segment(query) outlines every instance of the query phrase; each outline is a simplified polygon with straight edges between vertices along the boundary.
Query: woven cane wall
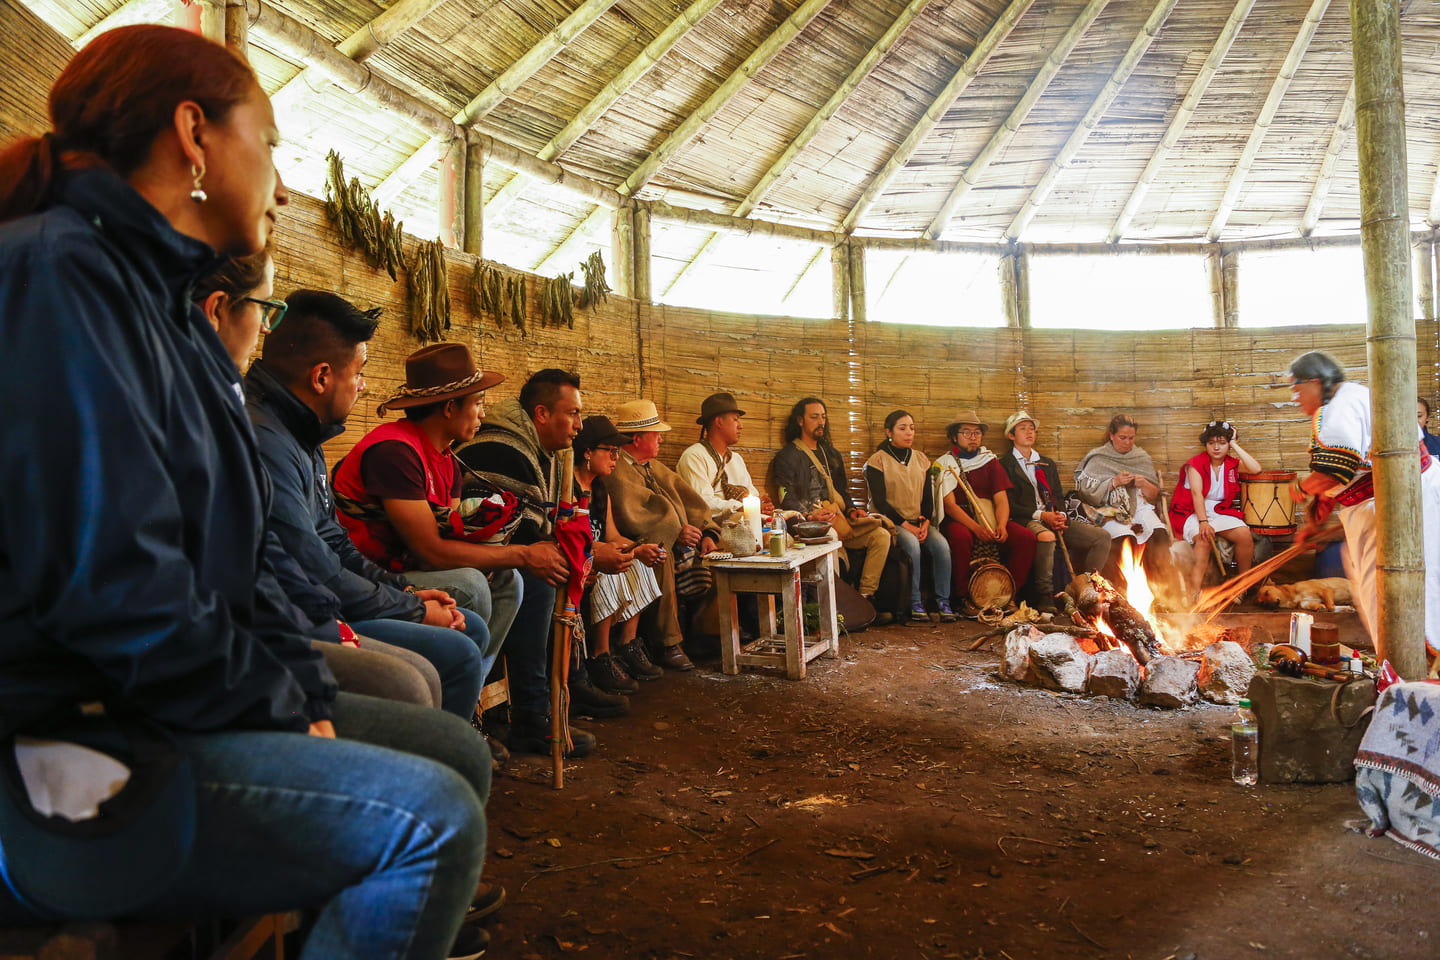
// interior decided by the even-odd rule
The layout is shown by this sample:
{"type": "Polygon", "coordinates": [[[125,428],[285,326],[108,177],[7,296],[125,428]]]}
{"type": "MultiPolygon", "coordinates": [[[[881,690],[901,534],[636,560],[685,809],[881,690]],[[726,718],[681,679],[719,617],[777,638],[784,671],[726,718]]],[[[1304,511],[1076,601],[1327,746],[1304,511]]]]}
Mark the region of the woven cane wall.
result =
{"type": "Polygon", "coordinates": [[[0,76],[5,80],[0,85],[0,145],[25,136],[38,136],[49,129],[47,102],[48,90],[74,51],[70,44],[47,24],[17,0],[0,0],[0,24],[4,24],[5,43],[0,44],[0,76]]]}

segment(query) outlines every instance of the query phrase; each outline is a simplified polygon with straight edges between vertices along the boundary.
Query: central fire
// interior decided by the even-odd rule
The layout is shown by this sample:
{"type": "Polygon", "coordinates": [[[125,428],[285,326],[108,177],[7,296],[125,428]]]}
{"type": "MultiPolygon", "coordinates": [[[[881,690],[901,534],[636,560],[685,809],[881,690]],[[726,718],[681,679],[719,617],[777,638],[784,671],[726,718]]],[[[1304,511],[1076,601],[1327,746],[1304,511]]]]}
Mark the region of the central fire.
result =
{"type": "Polygon", "coordinates": [[[1153,628],[1157,626],[1154,608],[1155,596],[1146,577],[1141,561],[1145,550],[1143,545],[1137,550],[1132,551],[1130,539],[1124,539],[1118,568],[1125,585],[1125,596],[1129,603],[1141,613],[1153,628]]]}

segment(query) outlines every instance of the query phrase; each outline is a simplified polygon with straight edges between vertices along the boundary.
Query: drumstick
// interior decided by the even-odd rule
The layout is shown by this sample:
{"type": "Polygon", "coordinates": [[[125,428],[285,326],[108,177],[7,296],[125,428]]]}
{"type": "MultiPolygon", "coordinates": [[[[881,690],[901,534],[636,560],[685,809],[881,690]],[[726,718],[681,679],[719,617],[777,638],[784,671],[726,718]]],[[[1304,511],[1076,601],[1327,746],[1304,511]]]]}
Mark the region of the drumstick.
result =
{"type": "Polygon", "coordinates": [[[1220,574],[1222,582],[1227,578],[1227,574],[1216,538],[1212,536],[1210,542],[1211,550],[1211,554],[1214,559],[1220,574]]]}

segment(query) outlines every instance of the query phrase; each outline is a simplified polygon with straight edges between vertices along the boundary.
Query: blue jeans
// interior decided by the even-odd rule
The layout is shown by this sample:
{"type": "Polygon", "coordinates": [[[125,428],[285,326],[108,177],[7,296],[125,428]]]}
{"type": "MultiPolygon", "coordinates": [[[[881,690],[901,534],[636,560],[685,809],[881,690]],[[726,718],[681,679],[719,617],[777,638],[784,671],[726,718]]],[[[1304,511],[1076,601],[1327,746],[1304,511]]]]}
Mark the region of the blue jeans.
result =
{"type": "Polygon", "coordinates": [[[461,607],[478,612],[488,626],[493,653],[486,658],[487,672],[509,634],[522,600],[522,588],[518,571],[511,569],[495,571],[491,578],[472,567],[438,571],[405,571],[405,577],[418,588],[442,589],[449,593],[461,607]]]}
{"type": "MultiPolygon", "coordinates": [[[[489,757],[483,741],[467,723],[434,709],[341,693],[337,699],[334,722],[340,739],[331,740],[291,733],[237,731],[183,736],[178,740],[192,762],[197,785],[197,834],[189,862],[168,892],[140,912],[147,917],[238,916],[303,908],[319,909],[300,960],[438,960],[445,957],[474,893],[487,841],[483,805],[489,794],[489,757]]],[[[35,922],[0,884],[0,924],[35,922]]]]}
{"type": "Polygon", "coordinates": [[[935,599],[948,602],[951,588],[951,557],[949,545],[938,529],[932,525],[923,546],[914,535],[904,528],[897,527],[897,544],[911,561],[912,569],[911,595],[913,604],[920,604],[921,556],[922,545],[932,560],[932,583],[935,599]]]}
{"type": "Polygon", "coordinates": [[[519,578],[523,583],[523,598],[515,617],[506,651],[512,701],[518,714],[532,719],[549,717],[548,656],[556,594],[556,588],[540,578],[520,569],[519,578]]]}
{"type": "Polygon", "coordinates": [[[418,653],[435,667],[441,681],[441,709],[468,720],[473,715],[483,680],[499,651],[490,651],[491,639],[486,623],[478,613],[461,608],[467,622],[463,631],[400,620],[384,619],[350,623],[356,633],[418,653]]]}

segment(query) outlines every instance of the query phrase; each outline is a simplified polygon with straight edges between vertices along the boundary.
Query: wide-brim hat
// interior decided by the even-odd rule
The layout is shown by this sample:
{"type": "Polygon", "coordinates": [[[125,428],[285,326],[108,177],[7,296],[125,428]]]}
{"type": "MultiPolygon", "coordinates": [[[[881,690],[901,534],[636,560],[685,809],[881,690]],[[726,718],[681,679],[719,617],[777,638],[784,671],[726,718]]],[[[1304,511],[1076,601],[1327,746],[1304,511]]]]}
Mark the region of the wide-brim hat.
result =
{"type": "MultiPolygon", "coordinates": [[[[1004,434],[1008,437],[1020,422],[1029,421],[1038,429],[1039,424],[1037,419],[1023,409],[1007,417],[1004,426],[1004,434]]],[[[984,425],[982,424],[982,433],[984,429],[984,425]]]]}
{"type": "Polygon", "coordinates": [[[947,432],[951,432],[956,428],[965,424],[973,424],[979,427],[982,434],[988,432],[988,424],[979,418],[978,411],[973,410],[963,411],[947,426],[947,432]]]}
{"type": "Polygon", "coordinates": [[[701,411],[695,422],[700,425],[706,425],[716,417],[732,412],[744,416],[746,412],[739,408],[734,396],[728,392],[720,392],[708,396],[702,403],[701,411]]]}
{"type": "Polygon", "coordinates": [[[625,433],[656,432],[669,432],[673,427],[660,419],[654,401],[641,399],[624,402],[617,409],[613,424],[616,430],[625,433]]]}
{"type": "Polygon", "coordinates": [[[620,433],[608,416],[600,415],[592,415],[584,419],[581,429],[572,442],[573,449],[578,453],[593,450],[603,445],[620,447],[628,444],[632,438],[629,434],[620,433]]]}
{"type": "Polygon", "coordinates": [[[396,394],[379,405],[376,411],[382,416],[388,411],[441,402],[483,391],[506,380],[505,374],[478,369],[466,345],[458,343],[443,342],[428,346],[410,355],[405,361],[406,383],[396,394]]]}

